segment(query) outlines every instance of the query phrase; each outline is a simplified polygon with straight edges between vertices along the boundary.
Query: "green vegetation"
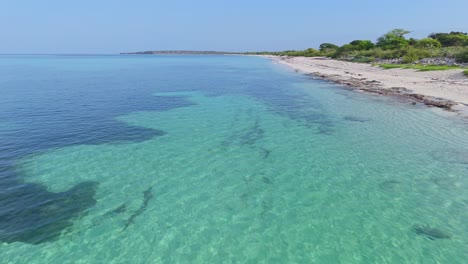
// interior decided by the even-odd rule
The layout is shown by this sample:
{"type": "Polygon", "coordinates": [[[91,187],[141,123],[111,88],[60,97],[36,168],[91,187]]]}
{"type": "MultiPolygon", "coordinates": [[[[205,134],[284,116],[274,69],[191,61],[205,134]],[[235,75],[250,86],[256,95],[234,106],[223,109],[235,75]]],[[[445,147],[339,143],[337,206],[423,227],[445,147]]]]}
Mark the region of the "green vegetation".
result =
{"type": "Polygon", "coordinates": [[[339,49],[339,46],[335,45],[336,44],[326,43],[322,43],[319,48],[321,53],[333,52],[339,49]]]}
{"type": "Polygon", "coordinates": [[[246,54],[268,55],[291,56],[308,56],[306,57],[321,56],[330,57],[335,59],[351,61],[355,62],[368,63],[381,60],[396,59],[396,63],[408,64],[415,63],[424,58],[446,58],[455,59],[457,63],[468,63],[468,33],[461,32],[439,33],[432,33],[426,38],[420,39],[408,38],[404,37],[411,32],[404,29],[394,29],[384,34],[374,43],[370,40],[354,40],[341,46],[336,45],[332,43],[322,43],[318,50],[311,48],[304,50],[292,50],[277,52],[255,52],[246,54]]]}
{"type": "Polygon", "coordinates": [[[442,46],[446,47],[455,46],[468,46],[468,35],[467,33],[459,32],[452,32],[448,33],[433,33],[429,35],[429,38],[435,39],[439,41],[440,42],[442,46]]]}
{"type": "MultiPolygon", "coordinates": [[[[396,68],[409,69],[415,69],[419,71],[429,71],[446,70],[457,69],[461,69],[461,67],[459,66],[436,65],[431,65],[411,64],[377,64],[375,65],[386,69],[392,69],[396,68]]],[[[464,71],[468,73],[468,70],[464,71]]]]}
{"type": "Polygon", "coordinates": [[[457,62],[464,63],[468,63],[468,49],[464,49],[466,50],[463,50],[455,54],[454,56],[457,61],[457,62]]]}
{"type": "Polygon", "coordinates": [[[463,73],[464,75],[468,77],[468,70],[465,70],[463,73]]]}
{"type": "Polygon", "coordinates": [[[409,44],[409,40],[408,40],[403,36],[410,33],[411,32],[403,29],[395,29],[391,31],[378,38],[376,45],[376,47],[380,47],[384,50],[390,50],[406,48],[409,44]]]}
{"type": "Polygon", "coordinates": [[[441,48],[442,46],[442,44],[436,39],[429,38],[425,38],[415,42],[413,45],[417,48],[424,48],[428,49],[433,48],[441,48]]]}

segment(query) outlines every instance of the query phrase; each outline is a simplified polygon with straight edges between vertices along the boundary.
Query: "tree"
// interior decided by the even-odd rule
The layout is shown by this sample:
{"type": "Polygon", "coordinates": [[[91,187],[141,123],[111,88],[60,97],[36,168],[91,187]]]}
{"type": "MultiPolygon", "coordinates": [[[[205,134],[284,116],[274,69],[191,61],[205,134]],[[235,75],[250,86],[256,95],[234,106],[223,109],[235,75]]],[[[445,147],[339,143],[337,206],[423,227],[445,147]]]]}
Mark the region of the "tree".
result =
{"type": "Polygon", "coordinates": [[[330,43],[323,43],[319,46],[320,52],[327,52],[334,51],[338,50],[339,47],[337,45],[330,43]]]}
{"type": "Polygon", "coordinates": [[[416,39],[412,38],[411,37],[408,41],[410,46],[412,46],[416,45],[417,41],[416,39]]]}
{"type": "Polygon", "coordinates": [[[382,36],[378,38],[376,45],[376,46],[381,48],[385,50],[394,49],[399,49],[407,47],[409,45],[409,41],[405,39],[404,35],[405,35],[411,32],[403,29],[395,29],[390,31],[382,36]]]}
{"type": "Polygon", "coordinates": [[[456,46],[468,46],[468,37],[467,33],[461,32],[453,32],[453,31],[449,33],[433,33],[428,36],[430,38],[438,40],[442,45],[443,47],[456,46]]]}
{"type": "Polygon", "coordinates": [[[371,42],[373,41],[367,40],[355,40],[349,43],[349,44],[353,46],[355,50],[369,50],[375,47],[375,45],[371,42]]]}

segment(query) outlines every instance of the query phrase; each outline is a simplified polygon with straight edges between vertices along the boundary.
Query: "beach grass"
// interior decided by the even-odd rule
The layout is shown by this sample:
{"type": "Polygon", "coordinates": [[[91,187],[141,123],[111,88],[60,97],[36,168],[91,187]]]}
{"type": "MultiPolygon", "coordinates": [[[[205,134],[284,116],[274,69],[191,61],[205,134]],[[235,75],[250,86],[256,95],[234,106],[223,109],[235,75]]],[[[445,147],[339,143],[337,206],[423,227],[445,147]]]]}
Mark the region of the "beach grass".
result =
{"type": "Polygon", "coordinates": [[[402,68],[403,69],[414,69],[420,71],[437,71],[444,70],[459,69],[463,69],[462,67],[458,66],[438,65],[431,65],[411,64],[376,64],[380,67],[386,69],[402,68]]]}

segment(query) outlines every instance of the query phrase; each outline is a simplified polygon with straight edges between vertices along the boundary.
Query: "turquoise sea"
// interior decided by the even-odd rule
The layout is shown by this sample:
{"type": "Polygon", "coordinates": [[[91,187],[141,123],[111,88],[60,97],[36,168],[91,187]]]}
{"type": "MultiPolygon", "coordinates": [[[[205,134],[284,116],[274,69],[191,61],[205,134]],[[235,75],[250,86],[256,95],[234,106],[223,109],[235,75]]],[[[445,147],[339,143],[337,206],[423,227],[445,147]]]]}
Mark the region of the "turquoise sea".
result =
{"type": "Polygon", "coordinates": [[[0,64],[0,263],[398,263],[468,263],[468,122],[448,113],[394,99],[357,93],[292,71],[263,58],[236,56],[103,56],[1,55],[0,64]]]}

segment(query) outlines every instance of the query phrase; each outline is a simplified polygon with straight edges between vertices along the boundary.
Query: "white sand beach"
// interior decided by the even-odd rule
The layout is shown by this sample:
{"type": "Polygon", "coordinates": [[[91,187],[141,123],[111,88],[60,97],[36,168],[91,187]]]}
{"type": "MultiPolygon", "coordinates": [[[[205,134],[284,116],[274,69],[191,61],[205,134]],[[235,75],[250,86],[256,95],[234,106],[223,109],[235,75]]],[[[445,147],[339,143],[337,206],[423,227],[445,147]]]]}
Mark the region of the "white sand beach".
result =
{"type": "Polygon", "coordinates": [[[351,88],[384,95],[396,95],[408,97],[412,100],[424,103],[430,106],[434,106],[457,112],[464,117],[468,117],[468,78],[462,74],[463,70],[459,69],[440,71],[418,71],[410,69],[385,69],[367,64],[341,61],[320,57],[290,57],[266,56],[275,62],[289,66],[298,71],[315,76],[351,87],[351,88]]]}

